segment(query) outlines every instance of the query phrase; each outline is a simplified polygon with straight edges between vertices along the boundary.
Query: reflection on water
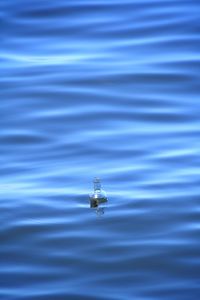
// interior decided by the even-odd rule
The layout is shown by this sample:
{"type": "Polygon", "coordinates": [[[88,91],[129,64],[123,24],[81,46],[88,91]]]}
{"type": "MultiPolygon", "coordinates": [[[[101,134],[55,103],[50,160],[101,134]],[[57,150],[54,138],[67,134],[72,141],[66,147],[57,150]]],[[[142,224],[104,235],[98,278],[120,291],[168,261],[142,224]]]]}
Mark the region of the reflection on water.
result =
{"type": "Polygon", "coordinates": [[[100,199],[95,199],[90,198],[90,208],[94,209],[96,213],[98,216],[102,216],[105,212],[105,206],[104,206],[108,201],[108,200],[104,198],[100,199]]]}

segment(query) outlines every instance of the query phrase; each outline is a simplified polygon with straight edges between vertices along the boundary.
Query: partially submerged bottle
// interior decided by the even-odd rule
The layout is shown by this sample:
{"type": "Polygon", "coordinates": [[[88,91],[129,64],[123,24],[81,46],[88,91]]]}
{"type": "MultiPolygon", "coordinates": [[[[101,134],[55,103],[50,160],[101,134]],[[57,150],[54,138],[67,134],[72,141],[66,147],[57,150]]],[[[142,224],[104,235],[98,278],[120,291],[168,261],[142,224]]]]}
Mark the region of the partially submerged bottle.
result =
{"type": "Polygon", "coordinates": [[[94,190],[90,195],[90,199],[93,203],[94,205],[95,203],[97,207],[98,205],[99,204],[107,201],[107,196],[105,191],[101,189],[101,183],[99,178],[95,177],[93,181],[94,185],[94,190]]]}

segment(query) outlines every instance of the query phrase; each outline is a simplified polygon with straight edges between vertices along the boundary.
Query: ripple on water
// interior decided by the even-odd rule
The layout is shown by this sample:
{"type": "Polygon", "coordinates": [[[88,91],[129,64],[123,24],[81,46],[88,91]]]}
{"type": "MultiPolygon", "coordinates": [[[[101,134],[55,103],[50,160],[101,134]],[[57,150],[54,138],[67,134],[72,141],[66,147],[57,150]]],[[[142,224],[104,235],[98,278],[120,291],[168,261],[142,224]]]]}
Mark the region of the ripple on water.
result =
{"type": "Polygon", "coordinates": [[[0,82],[1,90],[0,176],[0,213],[1,217],[0,238],[0,298],[4,300],[46,300],[77,299],[86,300],[173,299],[180,300],[198,299],[200,294],[199,283],[199,218],[200,214],[199,193],[199,52],[199,4],[195,1],[172,1],[102,0],[42,2],[38,0],[27,3],[23,0],[8,1],[2,0],[0,6],[2,27],[1,48],[1,58],[2,76],[0,82]],[[88,196],[94,176],[99,176],[108,195],[108,202],[91,209],[88,196]]]}

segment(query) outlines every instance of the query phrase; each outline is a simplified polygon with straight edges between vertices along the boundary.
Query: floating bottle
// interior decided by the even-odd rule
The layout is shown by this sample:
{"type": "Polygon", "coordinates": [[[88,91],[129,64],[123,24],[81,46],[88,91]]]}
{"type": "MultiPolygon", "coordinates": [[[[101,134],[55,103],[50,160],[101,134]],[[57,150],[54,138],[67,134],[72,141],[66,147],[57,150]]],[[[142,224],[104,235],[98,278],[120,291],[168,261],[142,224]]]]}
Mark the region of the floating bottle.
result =
{"type": "Polygon", "coordinates": [[[99,204],[107,201],[107,196],[105,191],[101,189],[101,183],[99,178],[95,177],[93,181],[94,185],[94,190],[90,195],[91,206],[93,206],[94,207],[99,205],[99,204]]]}

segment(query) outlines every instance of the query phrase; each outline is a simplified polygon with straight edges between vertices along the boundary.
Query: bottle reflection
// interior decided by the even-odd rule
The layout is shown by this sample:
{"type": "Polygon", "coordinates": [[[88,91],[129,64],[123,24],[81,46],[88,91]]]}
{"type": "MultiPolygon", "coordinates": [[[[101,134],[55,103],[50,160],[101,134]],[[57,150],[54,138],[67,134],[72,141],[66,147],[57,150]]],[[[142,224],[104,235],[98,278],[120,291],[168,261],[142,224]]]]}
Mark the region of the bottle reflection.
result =
{"type": "Polygon", "coordinates": [[[107,199],[90,199],[90,208],[94,209],[97,215],[97,216],[101,216],[104,215],[105,211],[105,207],[99,206],[106,203],[107,203],[107,199]]]}

